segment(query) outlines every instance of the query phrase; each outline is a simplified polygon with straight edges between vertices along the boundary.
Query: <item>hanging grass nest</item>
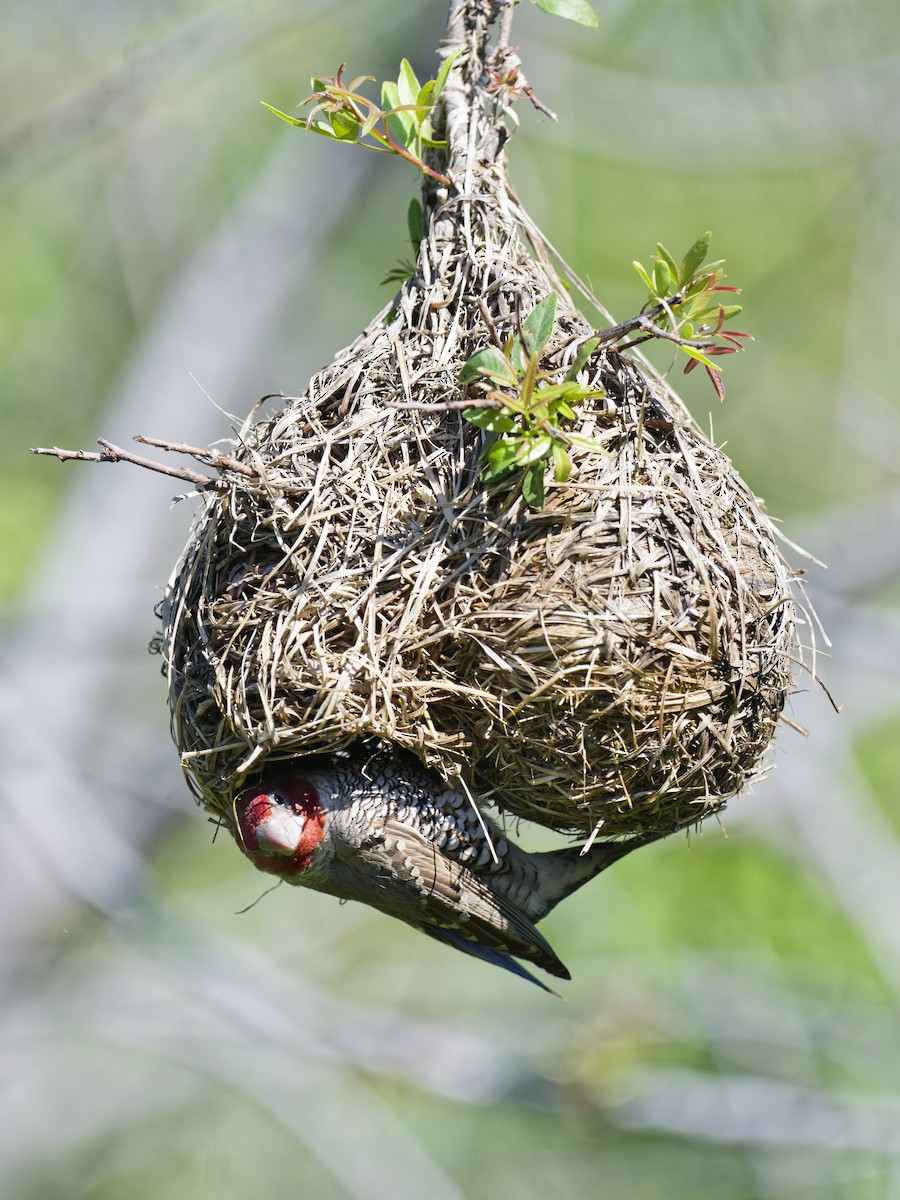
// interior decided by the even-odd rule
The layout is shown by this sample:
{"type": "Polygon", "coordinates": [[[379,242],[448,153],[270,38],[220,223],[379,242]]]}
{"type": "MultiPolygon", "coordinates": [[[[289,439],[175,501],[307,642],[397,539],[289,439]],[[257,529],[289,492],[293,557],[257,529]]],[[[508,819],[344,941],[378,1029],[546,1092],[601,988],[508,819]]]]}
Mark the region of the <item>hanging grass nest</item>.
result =
{"type": "Polygon", "coordinates": [[[584,353],[594,330],[572,302],[546,244],[506,186],[502,152],[502,96],[473,100],[485,28],[471,23],[460,35],[444,101],[449,186],[430,186],[416,269],[392,305],[279,411],[244,427],[204,504],[161,608],[174,731],[190,786],[204,805],[230,823],[233,794],[265,761],[335,751],[366,735],[397,743],[505,812],[570,834],[611,836],[673,830],[701,820],[759,775],[791,684],[795,610],[787,569],[761,505],[724,454],[704,437],[676,395],[646,367],[604,342],[584,353]],[[563,482],[548,481],[544,507],[530,507],[516,483],[484,484],[484,432],[461,415],[468,396],[459,374],[473,353],[520,336],[522,318],[552,293],[558,310],[538,363],[547,379],[562,379],[572,367],[588,395],[578,407],[577,432],[596,448],[568,447],[573,470],[563,482]]]}

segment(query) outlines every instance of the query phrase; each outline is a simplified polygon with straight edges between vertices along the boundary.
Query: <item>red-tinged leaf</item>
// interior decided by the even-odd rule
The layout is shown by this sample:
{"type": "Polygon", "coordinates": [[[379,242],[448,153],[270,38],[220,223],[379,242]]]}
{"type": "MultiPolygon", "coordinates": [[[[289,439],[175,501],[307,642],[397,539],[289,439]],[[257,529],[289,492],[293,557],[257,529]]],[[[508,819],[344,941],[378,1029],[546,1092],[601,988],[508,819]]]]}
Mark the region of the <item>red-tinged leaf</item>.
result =
{"type": "Polygon", "coordinates": [[[719,399],[723,400],[725,395],[725,391],[720,372],[714,368],[707,366],[705,368],[719,399]]]}
{"type": "Polygon", "coordinates": [[[695,359],[691,359],[684,367],[684,374],[686,375],[692,372],[699,364],[699,360],[695,359]]]}

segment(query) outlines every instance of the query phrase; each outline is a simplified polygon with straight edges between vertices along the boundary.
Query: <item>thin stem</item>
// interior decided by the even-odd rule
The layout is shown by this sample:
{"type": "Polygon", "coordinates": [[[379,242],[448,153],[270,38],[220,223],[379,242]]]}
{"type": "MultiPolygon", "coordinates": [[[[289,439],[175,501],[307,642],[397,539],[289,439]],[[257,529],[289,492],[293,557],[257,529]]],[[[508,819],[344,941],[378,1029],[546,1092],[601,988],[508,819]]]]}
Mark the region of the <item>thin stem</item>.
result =
{"type": "Polygon", "coordinates": [[[220,481],[187,469],[161,464],[118,447],[101,437],[97,443],[103,448],[100,453],[58,448],[32,448],[32,453],[56,457],[61,461],[75,460],[97,462],[115,462],[124,461],[158,473],[190,482],[201,490],[219,486],[220,481]]]}

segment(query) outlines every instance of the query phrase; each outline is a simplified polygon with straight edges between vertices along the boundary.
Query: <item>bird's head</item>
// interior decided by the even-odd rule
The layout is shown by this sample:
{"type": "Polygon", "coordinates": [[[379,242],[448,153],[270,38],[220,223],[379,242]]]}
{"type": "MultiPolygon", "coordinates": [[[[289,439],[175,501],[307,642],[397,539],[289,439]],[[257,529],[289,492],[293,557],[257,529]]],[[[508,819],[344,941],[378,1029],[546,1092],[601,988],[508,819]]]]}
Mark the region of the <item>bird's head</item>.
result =
{"type": "Polygon", "coordinates": [[[246,789],[239,795],[234,804],[235,836],[240,848],[259,870],[285,877],[295,875],[307,869],[324,834],[326,815],[312,780],[300,778],[264,780],[246,789]]]}

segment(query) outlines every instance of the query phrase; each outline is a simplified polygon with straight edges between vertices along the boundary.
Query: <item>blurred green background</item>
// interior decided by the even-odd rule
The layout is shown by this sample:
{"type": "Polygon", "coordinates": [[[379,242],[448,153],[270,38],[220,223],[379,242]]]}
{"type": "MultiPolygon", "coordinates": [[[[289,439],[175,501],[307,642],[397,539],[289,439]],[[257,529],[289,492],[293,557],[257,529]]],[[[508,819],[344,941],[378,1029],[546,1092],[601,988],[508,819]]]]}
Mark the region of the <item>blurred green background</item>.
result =
{"type": "MultiPolygon", "coordinates": [[[[168,739],[164,683],[145,648],[155,628],[152,610],[186,536],[193,501],[172,502],[175,481],[124,467],[65,465],[28,455],[29,445],[85,446],[142,433],[203,444],[216,440],[265,392],[297,392],[389,297],[379,280],[407,252],[405,207],[419,184],[411,167],[304,136],[264,112],[259,99],[291,109],[314,73],[395,73],[402,54],[427,78],[445,15],[443,0],[164,0],[5,0],[0,22],[0,415],[3,796],[0,1069],[0,1179],[13,1200],[175,1200],[320,1197],[390,1200],[568,1196],[644,1200],[748,1200],[762,1198],[900,1200],[900,526],[897,287],[900,271],[900,6],[888,0],[596,0],[601,29],[587,32],[522,5],[514,32],[529,79],[559,125],[520,103],[511,174],[534,218],[620,319],[643,299],[631,264],[663,240],[677,256],[708,227],[746,306],[738,324],[757,338],[749,352],[727,361],[724,405],[695,371],[681,391],[792,539],[829,564],[825,572],[791,551],[834,646],[818,665],[843,714],[803,675],[789,716],[811,736],[781,728],[772,776],[695,837],[645,849],[571,899],[546,922],[546,933],[574,974],[563,1003],[362,908],[283,888],[252,906],[267,886],[190,804],[168,739]]],[[[811,622],[803,640],[828,650],[811,622]]]]}

